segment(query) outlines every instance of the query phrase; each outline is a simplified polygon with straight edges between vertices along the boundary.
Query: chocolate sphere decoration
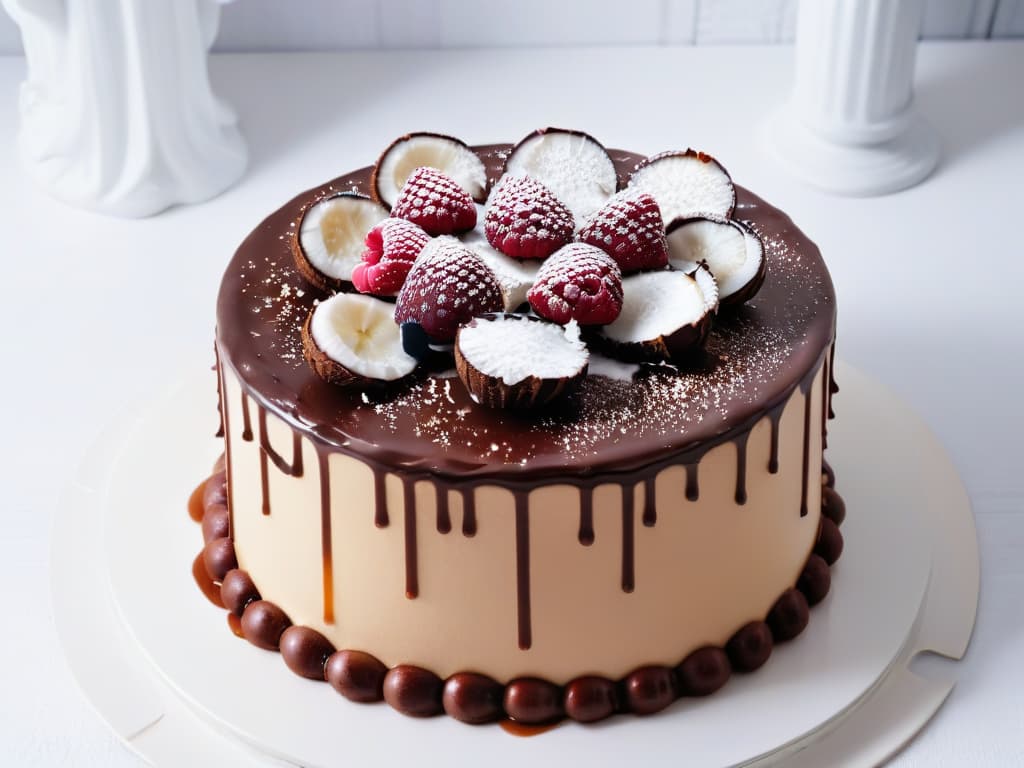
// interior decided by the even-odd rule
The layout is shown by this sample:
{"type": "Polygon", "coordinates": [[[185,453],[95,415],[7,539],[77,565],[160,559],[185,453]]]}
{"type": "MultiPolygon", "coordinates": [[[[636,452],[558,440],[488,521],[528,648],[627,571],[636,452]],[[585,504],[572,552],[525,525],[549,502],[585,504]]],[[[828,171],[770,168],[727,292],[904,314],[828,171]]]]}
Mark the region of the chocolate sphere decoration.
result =
{"type": "Polygon", "coordinates": [[[235,568],[230,570],[225,574],[221,586],[221,598],[225,608],[236,615],[241,617],[247,605],[252,602],[260,599],[260,595],[250,576],[246,571],[235,568]]]}
{"type": "Polygon", "coordinates": [[[844,520],[846,515],[845,503],[841,497],[833,488],[827,486],[822,489],[822,514],[833,522],[839,527],[844,520]]]}
{"type": "Polygon", "coordinates": [[[469,724],[480,724],[494,722],[504,715],[502,704],[504,687],[488,676],[463,671],[452,676],[444,684],[442,695],[442,704],[445,712],[456,719],[469,724]]]}
{"type": "Polygon", "coordinates": [[[781,595],[768,614],[767,621],[770,628],[775,642],[782,642],[792,639],[802,632],[809,622],[809,609],[807,600],[798,589],[789,589],[781,595]]]}
{"type": "Polygon", "coordinates": [[[430,717],[443,713],[442,698],[443,681],[431,671],[411,665],[398,665],[387,672],[383,685],[383,695],[388,704],[401,713],[415,717],[430,717]]]}
{"type": "Polygon", "coordinates": [[[334,652],[334,648],[330,641],[317,631],[305,626],[289,626],[282,634],[280,640],[280,651],[288,667],[295,673],[308,679],[325,680],[325,665],[327,660],[334,652]]]}
{"type": "Polygon", "coordinates": [[[545,724],[561,719],[564,715],[561,689],[553,683],[536,678],[520,678],[509,683],[505,690],[504,701],[504,709],[511,719],[527,724],[545,724]]]}
{"type": "Polygon", "coordinates": [[[370,654],[354,650],[341,650],[335,652],[328,658],[325,669],[327,682],[344,697],[352,701],[365,703],[383,701],[383,683],[388,670],[384,664],[370,654]]]}
{"type": "Polygon", "coordinates": [[[812,553],[807,562],[797,582],[797,587],[804,595],[809,605],[813,606],[822,601],[829,591],[831,583],[831,576],[829,566],[821,556],[812,553]]]}
{"type": "Polygon", "coordinates": [[[210,540],[203,548],[203,559],[206,570],[211,579],[220,582],[228,571],[238,567],[232,540],[225,537],[210,540]]]}
{"type": "Polygon", "coordinates": [[[285,629],[292,623],[284,612],[274,604],[264,600],[260,600],[250,603],[245,609],[241,618],[241,626],[243,635],[250,643],[266,650],[278,650],[280,639],[285,629]]]}
{"type": "Polygon", "coordinates": [[[648,666],[637,669],[625,678],[623,685],[628,710],[641,715],[652,714],[668,706],[676,697],[673,670],[667,667],[655,666],[648,666]]]}
{"type": "Polygon", "coordinates": [[[813,551],[819,555],[831,566],[839,559],[843,550],[843,538],[837,525],[827,517],[822,516],[817,540],[813,551]]]}
{"type": "Polygon", "coordinates": [[[564,708],[567,715],[578,722],[590,723],[604,719],[614,714],[618,708],[616,684],[609,679],[597,676],[585,676],[575,679],[566,685],[564,693],[564,708]]]}
{"type": "Polygon", "coordinates": [[[229,533],[229,519],[228,508],[222,503],[215,503],[205,509],[201,525],[204,542],[209,542],[215,539],[223,538],[227,538],[229,533]]]}
{"type": "Polygon", "coordinates": [[[720,689],[728,680],[731,675],[731,668],[728,656],[723,649],[713,646],[706,646],[692,652],[676,667],[676,676],[681,696],[706,696],[720,689]]]}
{"type": "Polygon", "coordinates": [[[823,485],[829,488],[834,488],[835,484],[835,474],[833,469],[828,463],[823,461],[822,466],[822,479],[823,485]]]}
{"type": "Polygon", "coordinates": [[[725,649],[733,669],[740,672],[751,672],[759,668],[767,661],[771,654],[773,645],[772,635],[769,627],[764,621],[754,621],[745,625],[733,635],[727,643],[725,649]]]}

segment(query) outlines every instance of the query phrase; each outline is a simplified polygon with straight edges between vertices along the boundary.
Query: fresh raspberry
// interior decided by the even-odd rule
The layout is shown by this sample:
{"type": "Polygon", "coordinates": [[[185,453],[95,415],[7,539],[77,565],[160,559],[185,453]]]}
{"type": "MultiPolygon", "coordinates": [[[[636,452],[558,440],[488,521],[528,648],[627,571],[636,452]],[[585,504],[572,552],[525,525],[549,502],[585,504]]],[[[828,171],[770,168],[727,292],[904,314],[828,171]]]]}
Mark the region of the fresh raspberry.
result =
{"type": "Polygon", "coordinates": [[[614,322],[622,309],[623,295],[621,272],[618,266],[609,256],[599,249],[585,243],[573,243],[562,248],[544,262],[528,295],[528,301],[538,315],[563,325],[574,319],[581,325],[602,325],[614,322]]]}
{"type": "Polygon", "coordinates": [[[574,229],[574,218],[569,209],[543,184],[529,177],[512,177],[507,179],[496,193],[488,208],[485,220],[485,233],[488,241],[494,248],[511,257],[519,259],[545,259],[562,246],[571,243],[574,229]]]}
{"type": "Polygon", "coordinates": [[[413,171],[404,184],[391,211],[391,217],[405,219],[418,225],[430,235],[458,234],[474,228],[477,220],[476,206],[470,195],[452,179],[434,168],[420,167],[413,171]]]}
{"type": "Polygon", "coordinates": [[[578,235],[578,241],[598,247],[614,259],[624,273],[663,267],[668,263],[668,252],[665,227],[658,204],[650,194],[628,190],[614,196],[586,222],[578,235]]]}
{"type": "Polygon", "coordinates": [[[366,248],[359,263],[353,267],[351,281],[359,292],[392,297],[400,290],[413,263],[430,238],[419,226],[403,219],[386,219],[368,232],[365,239],[366,248]]]}
{"type": "Polygon", "coordinates": [[[475,254],[454,238],[441,238],[431,242],[416,261],[409,273],[396,301],[395,320],[400,324],[410,321],[418,322],[433,342],[444,343],[453,342],[458,328],[479,314],[503,310],[503,300],[498,281],[491,269],[475,254]]]}

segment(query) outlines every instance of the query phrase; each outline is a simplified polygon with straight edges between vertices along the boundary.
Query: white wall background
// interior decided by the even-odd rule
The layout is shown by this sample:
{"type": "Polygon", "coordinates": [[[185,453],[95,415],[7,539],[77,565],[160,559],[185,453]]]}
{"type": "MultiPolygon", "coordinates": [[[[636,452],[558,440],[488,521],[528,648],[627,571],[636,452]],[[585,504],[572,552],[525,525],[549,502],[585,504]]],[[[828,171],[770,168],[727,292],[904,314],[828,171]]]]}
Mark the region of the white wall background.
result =
{"type": "MultiPolygon", "coordinates": [[[[438,48],[507,45],[684,44],[765,43],[787,42],[792,39],[797,0],[237,0],[225,7],[215,49],[225,51],[289,51],[384,47],[399,48],[438,48]]],[[[928,38],[991,38],[1024,36],[1024,0],[929,0],[921,36],[928,38]]],[[[0,11],[0,55],[21,53],[19,30],[5,13],[0,11]]]]}

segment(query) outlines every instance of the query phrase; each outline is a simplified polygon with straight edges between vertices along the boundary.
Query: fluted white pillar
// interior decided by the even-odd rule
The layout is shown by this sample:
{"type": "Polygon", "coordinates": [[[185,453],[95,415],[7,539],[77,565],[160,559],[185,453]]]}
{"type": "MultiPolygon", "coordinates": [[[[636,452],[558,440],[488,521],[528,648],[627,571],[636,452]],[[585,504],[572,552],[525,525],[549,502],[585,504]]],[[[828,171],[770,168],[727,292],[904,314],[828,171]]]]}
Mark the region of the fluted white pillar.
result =
{"type": "Polygon", "coordinates": [[[220,193],[239,178],[247,165],[247,150],[231,110],[212,93],[207,73],[207,51],[215,35],[220,13],[216,0],[0,0],[21,29],[29,74],[21,89],[19,148],[27,173],[50,194],[71,204],[119,216],[148,216],[174,204],[199,202],[220,193]]]}
{"type": "Polygon", "coordinates": [[[932,129],[918,116],[913,107],[913,80],[917,40],[924,9],[924,0],[801,0],[797,25],[794,84],[790,102],[772,124],[772,142],[785,165],[798,176],[815,185],[836,193],[868,195],[896,191],[916,184],[930,173],[937,161],[940,147],[932,129]]]}

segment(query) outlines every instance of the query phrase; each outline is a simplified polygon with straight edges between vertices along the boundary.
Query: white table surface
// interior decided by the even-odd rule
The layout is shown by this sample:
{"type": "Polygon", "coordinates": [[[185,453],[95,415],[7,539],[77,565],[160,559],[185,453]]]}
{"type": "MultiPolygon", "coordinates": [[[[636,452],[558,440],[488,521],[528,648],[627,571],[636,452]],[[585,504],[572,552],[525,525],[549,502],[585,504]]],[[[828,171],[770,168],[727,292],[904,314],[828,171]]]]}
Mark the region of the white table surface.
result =
{"type": "MultiPolygon", "coordinates": [[[[920,109],[939,128],[944,148],[942,164],[930,180],[910,191],[874,199],[838,199],[802,186],[773,163],[760,139],[765,118],[785,97],[793,57],[789,47],[625,48],[215,56],[210,67],[216,91],[237,107],[252,152],[251,168],[239,185],[215,200],[137,222],[103,218],[56,203],[30,185],[18,166],[15,147],[17,90],[26,70],[21,58],[0,58],[0,225],[6,274],[0,284],[3,426],[0,461],[5,500],[0,509],[0,763],[6,766],[66,765],[115,767],[139,765],[78,694],[56,643],[48,594],[48,531],[59,489],[103,426],[126,407],[146,402],[183,368],[211,362],[215,294],[226,260],[262,216],[297,192],[344,171],[372,163],[389,139],[409,130],[433,128],[477,143],[514,139],[547,124],[584,128],[609,145],[650,152],[693,145],[719,156],[735,179],[789,212],[825,253],[839,294],[839,355],[882,381],[913,405],[940,436],[961,473],[975,507],[982,557],[982,595],[974,641],[961,664],[922,659],[922,674],[956,675],[960,683],[931,726],[892,763],[901,766],[1021,765],[1024,758],[1024,453],[1016,439],[1024,432],[1024,240],[1021,236],[1024,164],[1024,43],[923,43],[919,55],[917,98],[920,109]]],[[[211,375],[211,426],[216,419],[211,375]]]]}

